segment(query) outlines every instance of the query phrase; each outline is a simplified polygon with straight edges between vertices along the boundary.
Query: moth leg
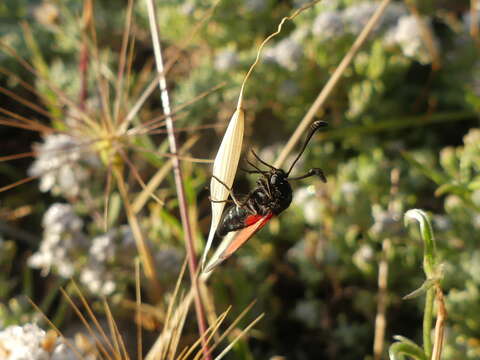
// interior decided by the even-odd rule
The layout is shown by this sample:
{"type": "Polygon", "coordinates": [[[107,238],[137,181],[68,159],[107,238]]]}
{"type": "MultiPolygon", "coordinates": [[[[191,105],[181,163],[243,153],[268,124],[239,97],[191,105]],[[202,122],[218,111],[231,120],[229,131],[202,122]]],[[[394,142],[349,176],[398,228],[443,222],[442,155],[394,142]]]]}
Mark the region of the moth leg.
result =
{"type": "Polygon", "coordinates": [[[226,200],[215,200],[210,197],[209,196],[209,201],[213,203],[230,203],[234,201],[228,199],[226,200]]]}
{"type": "Polygon", "coordinates": [[[269,198],[272,199],[272,194],[269,181],[267,176],[265,176],[265,179],[259,179],[260,184],[259,185],[268,195],[269,198]]]}
{"type": "MultiPolygon", "coordinates": [[[[214,175],[212,175],[213,180],[214,179],[222,185],[229,191],[229,195],[230,195],[233,201],[237,207],[242,207],[244,204],[238,200],[236,198],[231,188],[221,180],[217,177],[214,175]]],[[[224,202],[221,200],[210,200],[213,202],[224,202]]],[[[226,199],[225,201],[227,201],[226,199]]]]}

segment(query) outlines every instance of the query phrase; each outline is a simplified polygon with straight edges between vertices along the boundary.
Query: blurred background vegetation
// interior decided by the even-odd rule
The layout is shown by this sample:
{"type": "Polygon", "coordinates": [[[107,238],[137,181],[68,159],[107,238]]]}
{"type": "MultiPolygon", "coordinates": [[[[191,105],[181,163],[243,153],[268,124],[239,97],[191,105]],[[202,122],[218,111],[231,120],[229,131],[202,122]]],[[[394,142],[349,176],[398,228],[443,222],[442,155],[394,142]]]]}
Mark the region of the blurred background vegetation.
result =
{"type": "MultiPolygon", "coordinates": [[[[480,133],[478,117],[480,108],[479,17],[474,1],[403,1],[393,1],[318,116],[330,124],[329,130],[314,139],[296,172],[322,166],[328,178],[327,185],[311,178],[295,185],[293,204],[212,275],[208,283],[209,312],[223,312],[230,304],[236,316],[254,299],[258,299],[248,320],[265,311],[265,318],[226,356],[230,359],[357,359],[372,359],[377,308],[379,263],[386,258],[388,265],[385,353],[397,333],[420,343],[424,298],[401,299],[423,283],[422,261],[423,247],[416,228],[403,226],[403,214],[410,208],[424,208],[431,216],[444,275],[442,284],[448,313],[444,359],[480,359],[480,133]]],[[[112,179],[112,168],[120,167],[133,202],[142,191],[139,176],[146,182],[168,162],[166,136],[162,127],[125,135],[114,145],[97,140],[95,127],[87,128],[82,112],[95,121],[106,116],[104,96],[114,104],[128,2],[95,0],[91,19],[80,1],[3,0],[0,6],[0,74],[1,140],[0,187],[32,176],[37,178],[2,192],[0,206],[0,329],[34,322],[48,328],[24,296],[30,297],[68,337],[84,330],[59,289],[62,285],[76,299],[68,279],[73,277],[102,319],[101,299],[106,296],[128,342],[134,343],[134,260],[137,246],[124,211],[125,200],[112,179]],[[29,71],[18,57],[22,57],[37,70],[29,71]],[[88,54],[87,69],[81,69],[82,55],[88,54]],[[110,90],[106,95],[100,77],[110,90]],[[4,158],[18,153],[17,159],[4,158]]],[[[212,0],[157,1],[165,60],[177,59],[166,76],[174,107],[189,103],[175,118],[179,146],[189,145],[186,156],[213,159],[226,124],[235,107],[240,85],[261,41],[275,30],[281,19],[306,2],[297,0],[232,0],[220,2],[205,23],[200,23],[212,7],[212,0]]],[[[283,32],[268,45],[245,90],[246,148],[254,147],[266,161],[272,163],[379,3],[370,1],[324,0],[286,25],[283,32]]],[[[145,302],[164,310],[185,256],[183,234],[174,182],[168,167],[163,180],[155,191],[156,198],[137,203],[136,214],[151,252],[164,296],[156,302],[149,298],[148,280],[142,279],[145,302]]],[[[145,2],[134,2],[131,30],[135,45],[128,57],[128,75],[118,113],[124,117],[156,74],[145,2]]],[[[185,160],[182,164],[189,211],[193,224],[197,256],[202,252],[209,225],[208,187],[211,165],[185,160]]],[[[163,115],[157,91],[152,94],[129,125],[137,127],[163,115]]],[[[149,347],[162,325],[162,316],[152,311],[144,326],[145,347],[149,347]]],[[[234,188],[244,194],[255,184],[255,177],[238,172],[234,188]]],[[[181,340],[186,345],[198,337],[194,316],[190,317],[181,340]]]]}

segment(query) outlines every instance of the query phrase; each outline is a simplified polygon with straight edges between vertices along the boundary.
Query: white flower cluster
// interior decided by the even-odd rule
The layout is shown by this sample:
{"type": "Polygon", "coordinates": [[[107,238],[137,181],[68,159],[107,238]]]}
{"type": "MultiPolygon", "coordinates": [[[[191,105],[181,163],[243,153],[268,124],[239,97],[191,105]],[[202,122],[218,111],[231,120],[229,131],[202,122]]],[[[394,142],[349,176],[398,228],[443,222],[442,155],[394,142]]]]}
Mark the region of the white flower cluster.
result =
{"type": "MultiPolygon", "coordinates": [[[[387,32],[385,39],[386,45],[394,45],[399,46],[403,54],[407,57],[412,58],[424,64],[431,62],[431,56],[422,37],[422,25],[416,17],[412,15],[407,15],[400,18],[396,26],[387,32]]],[[[423,26],[430,27],[430,25],[427,19],[421,19],[424,23],[423,26]]]]}
{"type": "Polygon", "coordinates": [[[279,41],[275,46],[267,48],[265,51],[265,61],[275,63],[284,68],[290,71],[294,71],[299,67],[299,62],[303,56],[303,48],[301,43],[308,33],[305,29],[301,28],[295,31],[289,36],[279,41]]]}
{"type": "Polygon", "coordinates": [[[364,28],[368,21],[372,16],[378,6],[378,3],[369,1],[360,3],[347,7],[343,12],[343,18],[347,28],[351,33],[357,34],[364,28]]]}
{"type": "Polygon", "coordinates": [[[303,215],[306,221],[310,225],[314,225],[319,224],[321,219],[320,216],[322,208],[321,203],[316,195],[314,186],[310,185],[311,186],[302,187],[295,191],[294,200],[294,204],[299,206],[303,211],[303,215]]]}
{"type": "MultiPolygon", "coordinates": [[[[386,8],[383,15],[378,22],[374,30],[376,32],[385,31],[385,45],[390,46],[398,46],[401,50],[404,56],[414,59],[422,63],[427,63],[431,61],[430,55],[422,37],[421,26],[430,27],[428,19],[421,19],[426,23],[422,24],[414,15],[409,15],[405,6],[400,3],[393,3],[386,8]]],[[[356,35],[363,29],[378,7],[378,2],[365,1],[353,5],[341,10],[333,8],[329,8],[321,12],[314,21],[312,31],[319,41],[325,41],[336,38],[349,33],[356,35]]]]}
{"type": "MultiPolygon", "coordinates": [[[[387,7],[383,15],[379,20],[374,30],[374,32],[385,32],[385,45],[390,46],[398,46],[404,55],[424,63],[431,61],[429,52],[424,43],[419,22],[414,16],[408,14],[406,7],[400,3],[394,3],[387,7]]],[[[378,2],[364,1],[349,6],[342,10],[338,9],[338,5],[327,6],[315,19],[311,30],[316,39],[321,42],[339,38],[344,35],[349,34],[357,35],[363,29],[378,7],[378,2]]],[[[281,40],[274,46],[265,49],[265,60],[273,62],[290,71],[295,71],[298,67],[303,54],[302,40],[308,35],[308,31],[300,27],[289,36],[281,40]]],[[[431,26],[426,19],[425,26],[431,26]]]]}
{"type": "Polygon", "coordinates": [[[59,203],[55,203],[48,209],[44,215],[42,223],[44,230],[42,242],[38,251],[29,258],[28,263],[31,267],[42,269],[42,275],[47,275],[53,266],[61,277],[70,278],[74,272],[74,265],[73,263],[74,255],[84,248],[86,243],[85,238],[82,232],[83,222],[75,213],[72,206],[68,204],[59,203]]]}
{"type": "MultiPolygon", "coordinates": [[[[111,295],[118,290],[118,285],[128,277],[131,279],[131,273],[133,265],[132,258],[132,254],[136,254],[136,246],[131,229],[125,225],[111,230],[105,234],[95,237],[92,241],[89,251],[88,263],[82,269],[80,275],[80,281],[90,292],[105,296],[111,295]]],[[[155,252],[155,262],[159,276],[164,277],[177,276],[183,260],[183,253],[172,247],[165,247],[155,252]]]]}
{"type": "Polygon", "coordinates": [[[327,10],[319,14],[314,21],[313,25],[312,32],[318,39],[323,40],[329,40],[340,36],[344,34],[344,28],[345,26],[341,11],[331,10],[327,10]]]}
{"type": "Polygon", "coordinates": [[[81,184],[87,180],[89,175],[88,169],[79,162],[91,159],[82,155],[82,145],[75,138],[65,134],[53,134],[45,137],[44,142],[35,146],[36,158],[29,170],[29,175],[32,176],[40,177],[40,190],[43,192],[51,191],[54,195],[64,195],[70,197],[74,197],[78,195],[81,188],[81,184]]]}
{"type": "Polygon", "coordinates": [[[119,228],[111,230],[105,234],[95,237],[92,241],[89,251],[89,261],[86,266],[82,269],[80,276],[80,281],[93,293],[103,295],[110,295],[116,290],[116,286],[118,271],[112,271],[111,267],[118,263],[123,264],[125,263],[131,265],[132,253],[135,253],[135,243],[129,226],[123,226],[119,228]],[[125,257],[125,261],[119,260],[120,257],[125,257]]]}
{"type": "Polygon", "coordinates": [[[73,360],[77,358],[71,349],[70,350],[60,338],[53,337],[53,341],[50,341],[46,332],[35,324],[26,324],[22,326],[10,326],[0,331],[0,359],[7,360],[73,360]]]}
{"type": "MultiPolygon", "coordinates": [[[[378,6],[378,2],[364,1],[348,7],[344,10],[337,10],[333,8],[329,8],[321,12],[314,21],[312,32],[316,36],[321,40],[327,40],[339,37],[347,33],[358,34],[365,26],[374,13],[378,6]]],[[[387,27],[395,26],[399,18],[407,14],[407,10],[403,4],[394,3],[387,7],[382,17],[381,17],[374,30],[379,31],[383,30],[387,27]]]]}

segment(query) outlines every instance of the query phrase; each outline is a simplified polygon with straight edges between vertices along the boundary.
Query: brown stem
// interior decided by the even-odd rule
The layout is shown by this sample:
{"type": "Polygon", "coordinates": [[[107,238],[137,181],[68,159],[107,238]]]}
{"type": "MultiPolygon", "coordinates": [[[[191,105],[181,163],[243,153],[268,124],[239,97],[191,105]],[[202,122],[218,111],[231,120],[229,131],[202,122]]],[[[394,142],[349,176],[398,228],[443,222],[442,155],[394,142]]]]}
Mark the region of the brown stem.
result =
{"type": "MultiPolygon", "coordinates": [[[[182,173],[178,157],[174,156],[172,159],[176,189],[179,203],[180,213],[182,224],[184,230],[185,240],[190,277],[194,291],[194,302],[198,326],[202,344],[204,359],[211,360],[211,357],[205,335],[207,328],[206,320],[198,284],[197,271],[197,264],[190,221],[188,211],[186,198],[183,183],[182,173]]],[[[155,57],[157,70],[160,75],[159,80],[159,85],[163,109],[166,116],[166,125],[168,133],[168,139],[171,153],[177,155],[177,148],[169,97],[164,70],[162,54],[159,36],[159,26],[158,26],[155,6],[153,0],[146,0],[148,10],[151,34],[155,57]]]]}
{"type": "Polygon", "coordinates": [[[374,360],[381,360],[383,356],[384,343],[386,324],[386,313],[388,302],[388,254],[390,246],[390,240],[387,238],[382,241],[382,258],[379,265],[378,274],[378,284],[377,307],[377,312],[375,320],[375,331],[373,351],[374,351],[374,360]]]}
{"type": "Polygon", "coordinates": [[[155,301],[158,301],[162,292],[158,279],[153,258],[142,232],[138,220],[134,211],[133,210],[128,191],[127,186],[124,180],[120,166],[113,165],[112,168],[123,203],[128,221],[142,262],[146,277],[149,282],[150,290],[150,294],[155,301]]]}
{"type": "Polygon", "coordinates": [[[88,26],[91,20],[92,12],[92,1],[90,0],[89,1],[85,1],[83,11],[83,17],[82,22],[84,33],[83,35],[79,61],[79,69],[81,82],[81,86],[79,98],[79,107],[81,110],[85,110],[86,104],[86,100],[88,96],[88,76],[89,54],[87,33],[88,26]]]}
{"type": "Polygon", "coordinates": [[[89,57],[88,46],[85,40],[82,45],[80,56],[79,68],[81,80],[81,86],[79,100],[79,105],[80,109],[85,110],[86,106],[86,100],[88,96],[88,80],[87,82],[88,74],[88,67],[89,57]]]}
{"type": "Polygon", "coordinates": [[[479,35],[478,14],[478,0],[471,0],[470,3],[471,3],[470,14],[470,33],[475,42],[478,47],[480,43],[479,35]]]}
{"type": "MultiPolygon", "coordinates": [[[[388,260],[391,243],[390,239],[386,238],[382,240],[382,256],[379,265],[378,276],[377,312],[375,322],[374,347],[373,345],[374,360],[381,360],[383,356],[383,352],[385,343],[385,332],[387,324],[387,320],[386,316],[388,305],[388,275],[389,265],[388,260]]],[[[400,177],[400,170],[397,168],[393,168],[390,175],[391,182],[390,195],[390,199],[388,208],[389,212],[395,211],[395,196],[398,194],[400,177]]]]}
{"type": "Polygon", "coordinates": [[[434,344],[432,354],[432,360],[440,360],[443,348],[444,338],[445,322],[447,317],[447,313],[445,305],[443,293],[441,287],[437,282],[436,287],[437,316],[435,329],[434,336],[434,344]]]}

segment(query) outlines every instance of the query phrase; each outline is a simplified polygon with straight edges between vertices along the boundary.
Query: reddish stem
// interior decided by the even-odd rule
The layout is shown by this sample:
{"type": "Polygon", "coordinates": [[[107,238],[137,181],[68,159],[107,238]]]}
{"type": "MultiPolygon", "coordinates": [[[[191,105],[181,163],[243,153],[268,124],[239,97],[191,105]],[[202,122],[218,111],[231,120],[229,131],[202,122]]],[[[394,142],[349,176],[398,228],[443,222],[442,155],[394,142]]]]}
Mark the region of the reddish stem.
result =
{"type": "Polygon", "coordinates": [[[85,38],[82,44],[82,48],[80,53],[79,68],[81,80],[81,88],[80,92],[79,105],[80,109],[85,110],[86,104],[86,100],[88,96],[88,74],[89,54],[87,42],[85,38]]]}

